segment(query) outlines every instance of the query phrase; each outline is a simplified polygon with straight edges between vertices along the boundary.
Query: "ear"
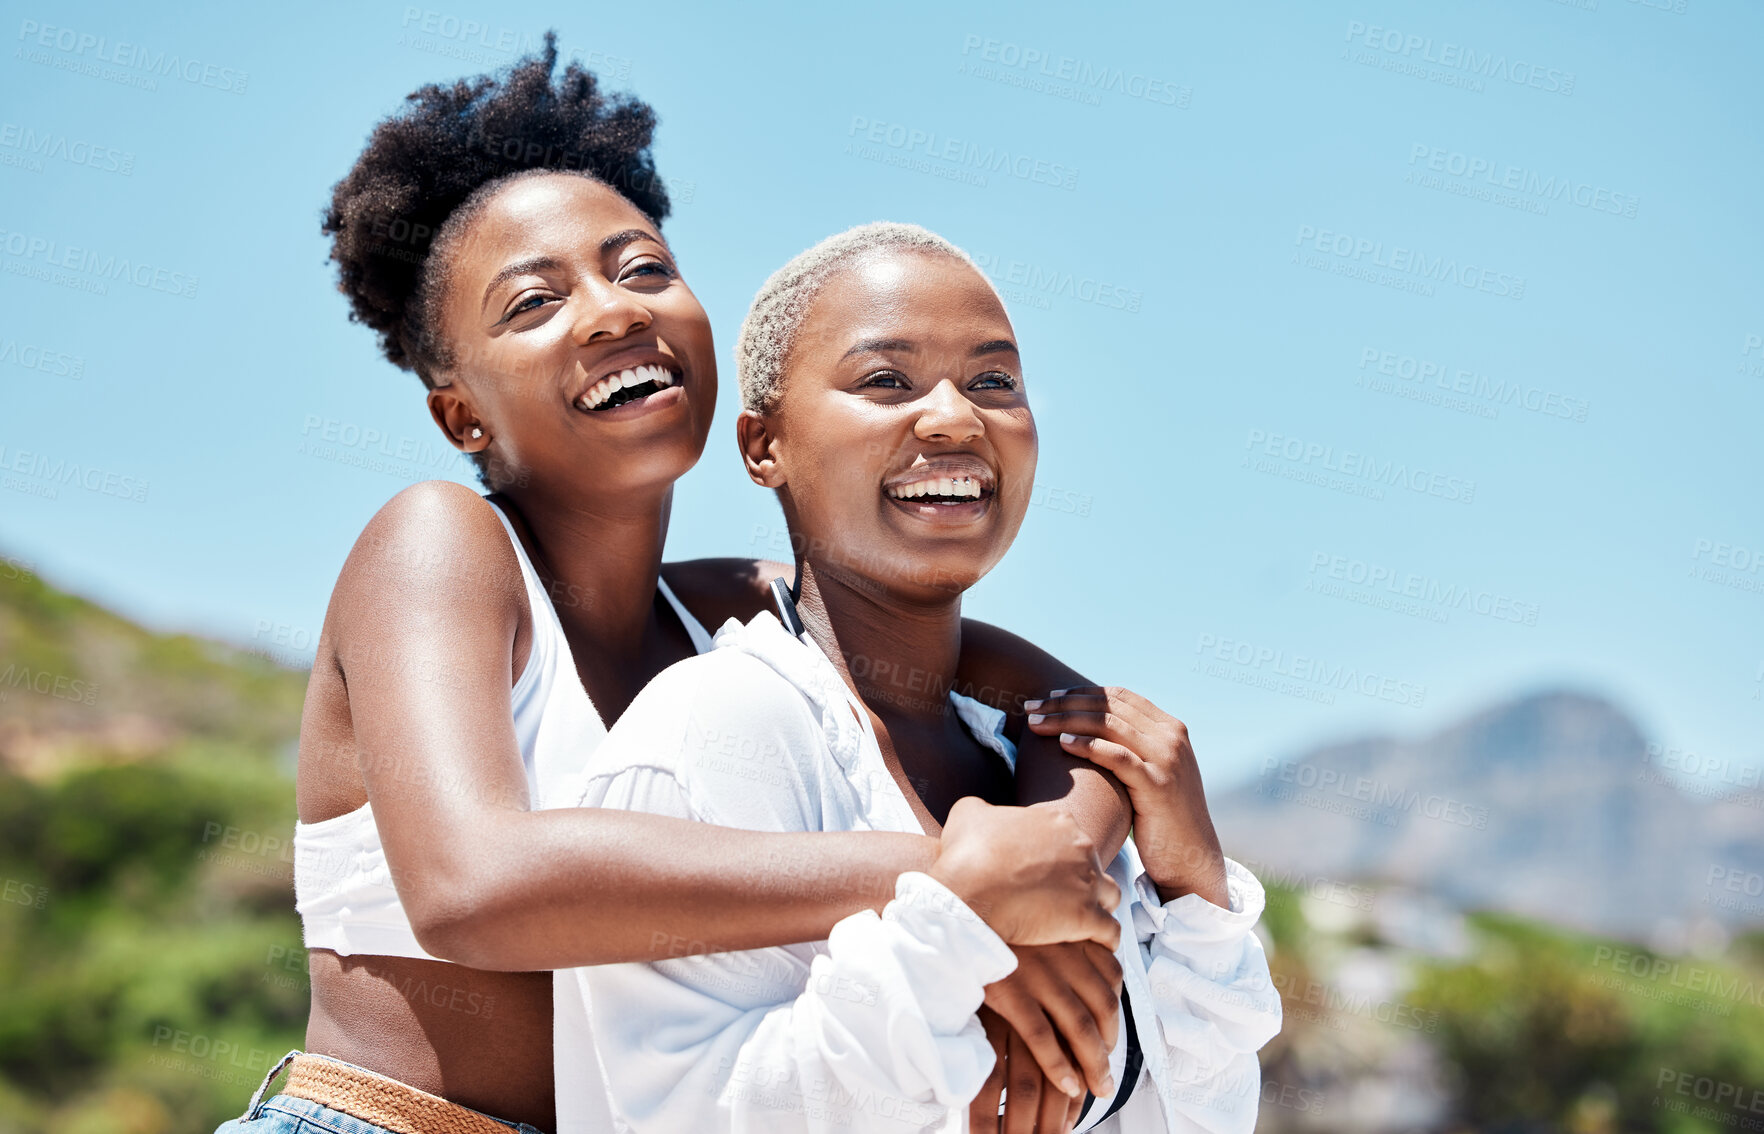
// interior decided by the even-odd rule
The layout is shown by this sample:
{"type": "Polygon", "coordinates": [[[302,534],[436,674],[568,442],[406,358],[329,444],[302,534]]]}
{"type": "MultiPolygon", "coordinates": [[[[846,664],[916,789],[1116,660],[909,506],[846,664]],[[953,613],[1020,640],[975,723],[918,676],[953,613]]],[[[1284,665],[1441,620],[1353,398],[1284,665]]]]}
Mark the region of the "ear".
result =
{"type": "Polygon", "coordinates": [[[489,427],[483,423],[471,398],[470,392],[456,382],[429,390],[427,404],[432,417],[455,448],[466,453],[476,453],[488,448],[491,439],[489,427]],[[473,436],[474,429],[478,431],[479,436],[473,436]]]}
{"type": "Polygon", "coordinates": [[[783,487],[787,481],[778,452],[778,438],[774,431],[775,420],[749,410],[742,410],[736,421],[737,439],[749,477],[758,485],[775,489],[783,487]]]}

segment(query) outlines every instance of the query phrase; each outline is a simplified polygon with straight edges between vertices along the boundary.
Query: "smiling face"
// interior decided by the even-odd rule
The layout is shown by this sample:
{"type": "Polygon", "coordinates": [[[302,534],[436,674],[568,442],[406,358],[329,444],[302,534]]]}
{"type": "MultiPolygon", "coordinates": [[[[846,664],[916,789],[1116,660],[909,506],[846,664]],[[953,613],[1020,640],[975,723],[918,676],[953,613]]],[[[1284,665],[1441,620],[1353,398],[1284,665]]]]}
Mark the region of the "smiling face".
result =
{"type": "Polygon", "coordinates": [[[691,467],[703,450],[715,404],[716,366],[709,321],[652,222],[616,192],[584,176],[553,174],[518,179],[496,191],[439,254],[448,256],[447,282],[439,303],[439,332],[450,356],[429,399],[432,415],[460,448],[489,456],[491,488],[519,483],[541,491],[569,486],[598,495],[665,488],[691,467]]]}
{"type": "Polygon", "coordinates": [[[1004,555],[1020,526],[1030,498],[1037,456],[1037,438],[1011,325],[996,294],[974,268],[947,254],[887,247],[863,253],[822,284],[796,334],[775,405],[763,415],[745,411],[738,426],[750,473],[758,483],[779,489],[795,547],[820,572],[867,591],[881,590],[912,601],[939,601],[972,585],[1004,555]]]}

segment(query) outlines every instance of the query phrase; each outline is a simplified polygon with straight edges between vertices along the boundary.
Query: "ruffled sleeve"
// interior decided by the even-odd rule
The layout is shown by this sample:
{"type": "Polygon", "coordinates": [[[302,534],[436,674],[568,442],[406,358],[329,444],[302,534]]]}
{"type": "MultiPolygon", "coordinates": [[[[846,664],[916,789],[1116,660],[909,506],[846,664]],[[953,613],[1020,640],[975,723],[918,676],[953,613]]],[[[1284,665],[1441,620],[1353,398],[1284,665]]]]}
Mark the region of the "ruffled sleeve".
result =
{"type": "Polygon", "coordinates": [[[1137,876],[1133,916],[1152,995],[1147,1009],[1156,1019],[1156,1031],[1166,1049],[1176,1113],[1170,1116],[1172,1132],[1206,1131],[1210,1134],[1250,1134],[1255,1125],[1260,1092],[1260,1071],[1256,1052],[1279,1032],[1282,1019],[1281,1001],[1272,981],[1264,949],[1254,930],[1265,905],[1264,890],[1251,872],[1227,858],[1229,908],[1221,908],[1192,893],[1163,903],[1147,875],[1137,876]]]}

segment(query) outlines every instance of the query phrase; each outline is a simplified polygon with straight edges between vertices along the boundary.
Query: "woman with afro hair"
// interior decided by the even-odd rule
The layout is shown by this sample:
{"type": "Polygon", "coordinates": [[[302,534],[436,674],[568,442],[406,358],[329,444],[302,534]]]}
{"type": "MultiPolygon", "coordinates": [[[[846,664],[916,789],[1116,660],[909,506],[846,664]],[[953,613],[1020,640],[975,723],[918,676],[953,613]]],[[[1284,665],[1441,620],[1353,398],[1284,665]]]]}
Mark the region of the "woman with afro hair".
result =
{"type": "MultiPolygon", "coordinates": [[[[297,786],[295,889],[310,957],[311,1009],[305,1048],[275,1068],[232,1129],[251,1131],[552,1130],[563,1092],[596,1088],[553,1078],[553,970],[823,940],[841,918],[888,905],[900,876],[922,872],[980,912],[1013,947],[1116,940],[1118,888],[1100,869],[1124,841],[1130,811],[1118,783],[1026,729],[1012,806],[971,806],[936,837],[880,832],[774,834],[614,810],[560,806],[559,785],[575,785],[607,728],[656,673],[710,645],[704,626],[754,615],[789,566],[746,558],[662,563],[673,485],[700,457],[710,426],[718,373],[709,323],[660,231],[670,204],[649,152],[656,116],[643,102],[602,93],[594,75],[571,63],[557,76],[554,38],[502,75],[424,87],[374,130],[357,163],[337,185],[323,222],[353,319],[374,329],[387,359],[421,378],[435,425],[478,465],[487,495],[444,481],[404,489],[373,517],[347,557],[328,607],[303,711],[297,786]]],[[[1018,1034],[1051,1084],[1104,1083],[1116,1019],[1092,1019],[1060,980],[1028,963],[987,989],[987,1005],[1018,1034]]],[[[1032,645],[983,623],[966,623],[956,685],[1008,710],[1084,678],[1032,645]]]]}

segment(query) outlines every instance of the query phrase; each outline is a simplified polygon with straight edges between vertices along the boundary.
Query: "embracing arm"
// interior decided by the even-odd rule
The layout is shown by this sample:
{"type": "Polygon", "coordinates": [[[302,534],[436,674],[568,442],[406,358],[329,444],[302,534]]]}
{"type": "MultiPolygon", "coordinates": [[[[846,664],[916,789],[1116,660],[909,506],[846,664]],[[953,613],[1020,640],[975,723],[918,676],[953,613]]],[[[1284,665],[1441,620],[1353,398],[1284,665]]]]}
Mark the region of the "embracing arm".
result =
{"type": "Polygon", "coordinates": [[[781,951],[721,954],[643,966],[599,966],[578,971],[597,1014],[596,1044],[616,1110],[634,1131],[702,1131],[794,1134],[946,1128],[947,1113],[967,1105],[986,1076],[992,1053],[975,1016],[987,981],[1007,974],[1015,964],[1011,950],[950,892],[923,874],[906,874],[881,916],[865,912],[841,921],[817,956],[781,951]]]}
{"type": "MultiPolygon", "coordinates": [[[[568,974],[596,1017],[595,1047],[617,1110],[635,1131],[843,1131],[946,1128],[944,1112],[967,1105],[984,1079],[991,1052],[974,1014],[990,984],[1017,966],[1004,937],[1020,937],[1049,883],[1073,884],[1093,906],[1104,952],[1120,939],[1120,926],[1107,911],[1120,891],[1102,872],[1075,820],[1063,811],[993,806],[970,796],[951,807],[933,872],[905,874],[881,917],[866,911],[840,921],[823,945],[682,958],[643,965],[592,966],[568,974]]],[[[663,671],[638,695],[600,749],[581,797],[586,802],[771,831],[821,830],[865,821],[864,770],[846,762],[857,724],[841,734],[781,673],[736,642],[663,671]]]]}
{"type": "Polygon", "coordinates": [[[842,917],[887,903],[900,873],[930,868],[937,856],[936,839],[894,833],[778,834],[735,830],[651,815],[591,809],[530,810],[526,778],[512,723],[513,658],[525,593],[513,551],[491,507],[464,487],[430,482],[403,492],[373,519],[342,572],[327,629],[346,690],[359,766],[396,887],[422,946],[438,957],[489,970],[527,971],[822,939],[842,917]]]}
{"type": "MultiPolygon", "coordinates": [[[[1019,738],[1016,782],[1019,805],[1060,801],[1094,842],[1106,862],[1124,843],[1133,816],[1126,792],[1113,775],[1091,763],[1064,752],[1057,738],[1024,730],[1019,738]]],[[[957,691],[1015,715],[1023,713],[1023,701],[1047,697],[1051,690],[1091,685],[1087,679],[1046,652],[1015,634],[973,619],[963,619],[962,650],[956,684],[957,691]]]]}
{"type": "MultiPolygon", "coordinates": [[[[1058,801],[1073,815],[1106,862],[1119,850],[1127,835],[1132,815],[1126,794],[1112,774],[1063,751],[1056,737],[1042,737],[1024,729],[1018,739],[1017,803],[1024,805],[1058,801]]],[[[1013,723],[1020,723],[1024,700],[1045,697],[1051,690],[1091,685],[1085,677],[1025,639],[982,621],[963,619],[962,650],[955,680],[956,691],[1013,715],[1013,723]]],[[[768,588],[773,577],[793,582],[795,567],[779,561],[738,558],[707,558],[666,564],[663,570],[676,593],[712,632],[731,616],[743,622],[772,605],[768,588]]]]}
{"type": "MultiPolygon", "coordinates": [[[[1280,1030],[1282,1006],[1260,941],[1252,931],[1265,905],[1262,887],[1246,869],[1224,858],[1206,804],[1197,761],[1186,725],[1138,694],[1118,688],[1076,687],[1043,705],[1043,719],[1031,726],[1048,734],[1071,733],[1067,749],[1114,771],[1130,793],[1134,809],[1134,837],[1123,872],[1136,897],[1132,911],[1150,1001],[1137,1006],[1144,1041],[1161,1048],[1165,1068],[1160,1084],[1170,1134],[1248,1134],[1255,1126],[1259,1092],[1258,1050],[1280,1030]]],[[[1126,1111],[1095,1129],[1110,1132],[1127,1126],[1126,1111]]]]}

